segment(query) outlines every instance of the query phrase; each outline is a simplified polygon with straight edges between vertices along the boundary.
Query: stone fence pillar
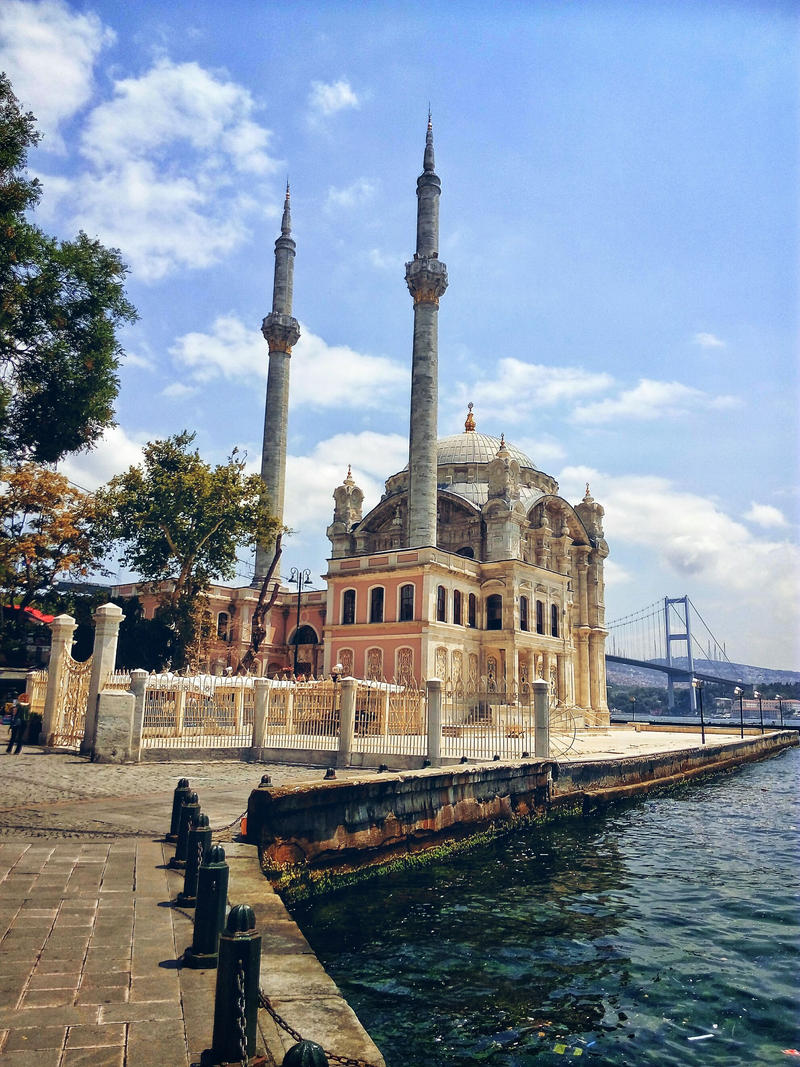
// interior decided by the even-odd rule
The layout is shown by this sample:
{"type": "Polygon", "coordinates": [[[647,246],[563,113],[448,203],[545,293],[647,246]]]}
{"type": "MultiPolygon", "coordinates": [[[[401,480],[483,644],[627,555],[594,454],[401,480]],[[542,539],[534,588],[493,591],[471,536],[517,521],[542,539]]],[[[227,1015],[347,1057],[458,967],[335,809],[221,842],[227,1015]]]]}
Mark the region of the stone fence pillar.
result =
{"type": "Polygon", "coordinates": [[[355,722],[355,712],[357,684],[356,678],[348,677],[341,680],[341,699],[339,745],[337,763],[338,768],[348,767],[351,762],[355,722]]]}
{"type": "Polygon", "coordinates": [[[92,752],[94,746],[97,723],[97,714],[98,698],[115,666],[119,628],[124,616],[121,608],[111,603],[107,603],[97,608],[93,617],[95,629],[93,653],[85,722],[84,737],[80,747],[82,753],[92,752]]]}
{"type": "Polygon", "coordinates": [[[543,679],[536,679],[531,684],[534,700],[534,753],[537,758],[549,758],[549,683],[543,679]]]}
{"type": "Polygon", "coordinates": [[[57,725],[58,713],[58,700],[66,663],[66,657],[70,656],[76,624],[76,620],[68,614],[58,615],[49,625],[52,633],[45,706],[43,716],[41,740],[44,745],[50,745],[57,725]]]}
{"type": "Polygon", "coordinates": [[[443,684],[441,679],[434,678],[428,680],[426,684],[427,718],[427,758],[432,766],[437,767],[441,765],[442,715],[442,690],[443,684]]]}
{"type": "Polygon", "coordinates": [[[266,734],[266,721],[269,707],[270,685],[269,678],[258,677],[253,680],[254,688],[254,712],[252,746],[254,751],[253,755],[255,759],[260,759],[260,751],[264,746],[266,734]]]}
{"type": "Polygon", "coordinates": [[[148,677],[148,671],[141,669],[135,669],[130,672],[130,691],[134,694],[135,702],[131,732],[130,755],[130,762],[140,762],[141,756],[143,733],[143,725],[145,706],[145,695],[148,677]]]}

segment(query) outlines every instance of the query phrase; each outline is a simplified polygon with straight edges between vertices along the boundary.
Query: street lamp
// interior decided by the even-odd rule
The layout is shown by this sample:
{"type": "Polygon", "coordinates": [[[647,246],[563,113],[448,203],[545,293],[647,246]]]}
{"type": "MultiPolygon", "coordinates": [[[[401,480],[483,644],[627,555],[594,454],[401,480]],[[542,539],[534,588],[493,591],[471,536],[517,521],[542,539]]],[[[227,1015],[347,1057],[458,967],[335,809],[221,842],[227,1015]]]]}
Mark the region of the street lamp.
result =
{"type": "Polygon", "coordinates": [[[764,733],[763,711],[762,704],[762,694],[758,691],[754,690],[754,696],[758,701],[761,732],[762,736],[764,733]]]}
{"type": "Polygon", "coordinates": [[[783,728],[784,724],[782,706],[782,699],[780,695],[776,694],[775,699],[778,703],[779,707],[779,712],[781,728],[783,728]]]}
{"type": "Polygon", "coordinates": [[[740,738],[743,739],[743,687],[736,686],[734,690],[734,695],[738,697],[739,701],[740,719],[740,738]]]}
{"type": "Polygon", "coordinates": [[[636,698],[634,694],[629,698],[632,705],[633,721],[635,724],[636,698]]]}
{"type": "Polygon", "coordinates": [[[289,582],[297,585],[297,602],[296,625],[294,645],[294,660],[293,673],[297,678],[298,666],[299,645],[298,640],[300,624],[301,596],[302,591],[305,586],[312,584],[310,569],[300,569],[296,567],[292,567],[290,575],[289,582]]]}
{"type": "Polygon", "coordinates": [[[695,689],[697,693],[697,700],[700,718],[701,730],[701,739],[703,746],[706,743],[702,693],[703,687],[703,681],[696,678],[692,678],[692,685],[695,689]]]}

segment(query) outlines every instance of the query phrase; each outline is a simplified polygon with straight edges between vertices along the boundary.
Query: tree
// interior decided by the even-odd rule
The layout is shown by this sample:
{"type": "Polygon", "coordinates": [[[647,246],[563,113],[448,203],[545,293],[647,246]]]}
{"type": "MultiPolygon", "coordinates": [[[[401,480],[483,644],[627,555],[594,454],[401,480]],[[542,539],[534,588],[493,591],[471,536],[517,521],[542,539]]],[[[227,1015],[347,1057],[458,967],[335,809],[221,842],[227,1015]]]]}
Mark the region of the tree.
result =
{"type": "Polygon", "coordinates": [[[272,543],[281,526],[269,511],[264,485],[259,475],[246,475],[244,458],[235,450],[226,463],[213,467],[201,459],[197,450],[189,450],[195,435],[185,431],[164,440],[156,440],[145,445],[143,463],[116,477],[99,493],[111,537],[122,545],[121,562],[157,588],[161,596],[160,617],[168,623],[174,635],[171,651],[172,667],[183,667],[199,627],[198,608],[202,606],[204,594],[214,579],[230,579],[235,573],[237,548],[272,543]]]}
{"type": "Polygon", "coordinates": [[[24,638],[24,610],[45,596],[60,578],[85,576],[90,570],[102,571],[100,564],[106,545],[100,511],[96,498],[71,485],[65,477],[37,464],[26,462],[4,468],[0,499],[0,640],[7,652],[24,638]]]}
{"type": "Polygon", "coordinates": [[[39,180],[26,176],[27,150],[39,142],[32,113],[23,113],[6,76],[0,73],[0,457],[52,462],[71,452],[91,446],[113,421],[113,405],[119,385],[116,373],[122,351],[115,332],[122,323],[135,321],[136,311],[125,297],[122,282],[127,270],[116,250],[106,248],[82,232],[72,241],[59,241],[48,236],[26,218],[42,196],[39,180]]]}

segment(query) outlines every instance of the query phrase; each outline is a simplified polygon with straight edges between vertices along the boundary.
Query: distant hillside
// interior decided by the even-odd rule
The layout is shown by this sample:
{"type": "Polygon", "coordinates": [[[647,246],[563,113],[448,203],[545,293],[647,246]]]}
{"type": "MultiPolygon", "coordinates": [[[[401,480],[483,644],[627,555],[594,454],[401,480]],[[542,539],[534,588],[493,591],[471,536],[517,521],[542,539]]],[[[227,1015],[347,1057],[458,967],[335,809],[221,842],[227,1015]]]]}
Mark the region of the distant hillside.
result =
{"type": "MultiPolygon", "coordinates": [[[[694,659],[695,670],[701,673],[713,674],[749,686],[761,686],[768,687],[777,684],[800,684],[800,671],[778,670],[743,664],[703,659],[694,659]]],[[[664,674],[624,664],[607,663],[607,681],[622,685],[643,685],[667,688],[667,678],[664,674]]],[[[688,667],[688,660],[684,657],[675,657],[672,665],[688,667]]],[[[664,659],[651,661],[657,664],[666,664],[664,659]]]]}

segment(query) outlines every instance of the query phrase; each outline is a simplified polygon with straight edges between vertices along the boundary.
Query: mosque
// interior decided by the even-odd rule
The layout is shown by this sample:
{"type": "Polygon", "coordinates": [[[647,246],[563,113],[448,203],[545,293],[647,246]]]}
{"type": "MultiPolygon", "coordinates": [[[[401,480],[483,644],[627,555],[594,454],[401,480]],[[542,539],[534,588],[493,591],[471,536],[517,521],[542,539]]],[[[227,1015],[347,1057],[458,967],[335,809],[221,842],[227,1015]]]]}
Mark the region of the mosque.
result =
{"type": "MultiPolygon", "coordinates": [[[[333,492],[334,510],[327,534],[331,544],[325,591],[294,591],[281,584],[258,660],[258,672],[272,674],[298,666],[301,673],[330,673],[335,666],[355,677],[409,681],[437,677],[470,690],[489,684],[514,687],[540,676],[549,681],[555,702],[576,709],[587,726],[607,724],[603,569],[608,550],[602,531],[603,509],[589,492],[574,506],[559,495],[558,483],[509,441],[480,432],[470,403],[462,433],[437,439],[439,303],[448,286],[446,265],[438,257],[440,179],[435,170],[433,132],[429,119],[422,172],[417,181],[416,251],[406,267],[406,280],[413,303],[413,338],[408,465],[387,478],[381,500],[364,515],[364,495],[350,472],[333,492]]],[[[292,236],[288,188],[279,236],[276,242],[272,309],[261,326],[270,351],[261,471],[275,513],[284,515],[290,361],[300,330],[292,310],[295,242],[292,236]]],[[[213,669],[235,668],[249,643],[252,612],[275,550],[259,546],[252,587],[212,586],[210,597],[217,635],[210,651],[213,669]]],[[[279,564],[272,577],[280,582],[279,564]]]]}

